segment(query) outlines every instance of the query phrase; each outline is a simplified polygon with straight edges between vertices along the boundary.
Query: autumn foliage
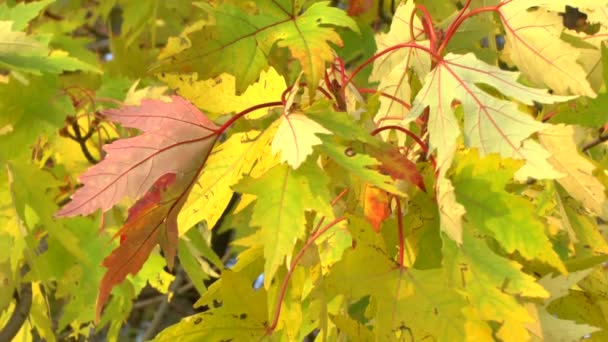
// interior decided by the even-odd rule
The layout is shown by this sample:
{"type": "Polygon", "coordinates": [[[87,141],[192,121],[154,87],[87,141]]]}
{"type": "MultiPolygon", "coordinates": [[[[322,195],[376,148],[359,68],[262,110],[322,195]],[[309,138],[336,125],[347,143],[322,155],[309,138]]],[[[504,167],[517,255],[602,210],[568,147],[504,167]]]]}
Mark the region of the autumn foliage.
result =
{"type": "Polygon", "coordinates": [[[165,341],[341,340],[366,341],[540,341],[608,340],[608,316],[605,312],[608,252],[605,230],[608,218],[606,137],[608,94],[608,5],[603,1],[466,0],[436,1],[290,1],[286,0],[135,2],[117,0],[63,2],[46,1],[0,4],[0,263],[0,339],[126,338],[124,333],[139,318],[138,338],[165,341]],[[184,319],[163,322],[176,296],[192,293],[184,319]],[[228,246],[217,246],[220,235],[229,236],[228,246]],[[156,310],[145,311],[149,303],[160,303],[156,310]],[[145,296],[153,290],[159,300],[145,296]]]}

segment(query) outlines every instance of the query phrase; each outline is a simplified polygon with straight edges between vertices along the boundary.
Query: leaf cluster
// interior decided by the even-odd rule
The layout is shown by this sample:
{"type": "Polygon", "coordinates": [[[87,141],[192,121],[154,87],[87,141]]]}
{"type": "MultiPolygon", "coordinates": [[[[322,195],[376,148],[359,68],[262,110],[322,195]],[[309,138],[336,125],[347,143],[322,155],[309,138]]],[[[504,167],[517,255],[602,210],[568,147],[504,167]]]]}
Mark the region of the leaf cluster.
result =
{"type": "Polygon", "coordinates": [[[144,0],[44,1],[0,4],[0,278],[0,337],[44,340],[129,338],[127,326],[141,339],[193,341],[248,340],[409,340],[468,341],[607,340],[608,318],[604,311],[608,244],[605,237],[608,208],[606,88],[608,84],[607,5],[604,1],[467,0],[463,1],[354,1],[222,0],[205,2],[144,0]],[[182,300],[185,313],[177,317],[170,309],[182,300]]]}

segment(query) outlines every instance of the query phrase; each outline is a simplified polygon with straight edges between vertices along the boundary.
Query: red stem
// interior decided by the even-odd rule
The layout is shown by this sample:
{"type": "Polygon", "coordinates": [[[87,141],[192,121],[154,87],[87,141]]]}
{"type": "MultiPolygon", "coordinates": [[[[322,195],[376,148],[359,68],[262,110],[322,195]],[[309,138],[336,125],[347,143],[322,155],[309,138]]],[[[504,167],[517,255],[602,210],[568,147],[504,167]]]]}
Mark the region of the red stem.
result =
{"type": "Polygon", "coordinates": [[[467,0],[467,1],[463,7],[459,12],[456,18],[455,19],[450,25],[447,30],[442,43],[438,50],[439,52],[443,51],[443,50],[449,41],[447,37],[451,38],[460,24],[456,25],[455,24],[460,21],[462,17],[471,4],[472,0],[467,0]]]}
{"type": "Polygon", "coordinates": [[[483,7],[472,10],[464,15],[465,6],[461,11],[461,14],[449,27],[447,32],[441,45],[436,52],[439,56],[443,51],[448,43],[462,23],[468,18],[481,13],[485,12],[489,12],[498,11],[499,9],[505,3],[494,6],[483,7]]]}
{"type": "Polygon", "coordinates": [[[267,335],[273,334],[272,333],[278,324],[280,316],[281,308],[288,284],[291,277],[295,268],[300,261],[307,249],[317,240],[321,235],[334,226],[345,219],[344,217],[340,217],[335,219],[331,222],[326,225],[322,228],[318,230],[311,236],[300,250],[293,260],[289,269],[283,281],[279,295],[278,301],[275,309],[275,313],[272,324],[267,328],[267,335]]]}
{"type": "Polygon", "coordinates": [[[253,111],[264,108],[278,106],[280,106],[284,103],[281,101],[275,101],[273,102],[269,102],[256,105],[248,108],[235,115],[232,117],[215,131],[216,134],[221,134],[238,119],[248,114],[253,111]]]}
{"type": "MultiPolygon", "coordinates": [[[[291,87],[286,88],[281,95],[281,102],[284,107],[286,103],[286,96],[293,88],[293,86],[289,86],[291,87]]],[[[323,88],[321,87],[317,87],[317,91],[321,92],[327,99],[332,100],[333,98],[329,92],[323,88]]],[[[307,84],[305,82],[301,82],[300,84],[299,82],[299,87],[305,87],[307,84]]]]}
{"type": "MultiPolygon", "coordinates": [[[[422,11],[424,15],[424,20],[421,20],[425,33],[429,39],[430,47],[431,51],[436,51],[437,36],[432,23],[433,23],[430,14],[427,9],[423,5],[417,4],[413,13],[414,13],[418,10],[422,11]]],[[[411,27],[414,24],[410,24],[411,27]]],[[[413,20],[410,22],[413,23],[413,20]]],[[[413,32],[413,29],[410,31],[413,32]]],[[[413,38],[413,33],[412,36],[413,38]]]]}
{"type": "Polygon", "coordinates": [[[389,47],[382,51],[377,53],[373,56],[368,59],[356,68],[342,85],[343,90],[349,82],[350,83],[357,74],[364,68],[373,62],[380,57],[393,51],[402,48],[414,48],[422,50],[430,54],[433,58],[437,60],[441,60],[441,56],[438,55],[428,48],[423,46],[416,43],[402,43],[389,47]]]}
{"type": "Polygon", "coordinates": [[[555,115],[559,112],[557,110],[553,110],[555,111],[552,111],[548,113],[543,117],[542,122],[545,122],[549,120],[555,115]]]}
{"type": "Polygon", "coordinates": [[[429,155],[429,154],[428,146],[417,136],[412,132],[402,127],[394,125],[388,125],[381,127],[377,128],[370,133],[371,135],[375,135],[385,130],[397,130],[407,135],[413,139],[421,148],[425,154],[429,156],[429,161],[432,163],[434,170],[437,170],[436,161],[433,155],[429,155]]]}
{"type": "Polygon", "coordinates": [[[428,153],[428,146],[415,134],[407,129],[404,128],[399,126],[393,125],[388,125],[381,127],[377,128],[370,133],[373,136],[385,130],[398,130],[412,138],[412,139],[418,143],[418,144],[422,149],[424,153],[428,153]]]}
{"type": "Polygon", "coordinates": [[[400,198],[395,197],[396,201],[397,213],[397,225],[398,231],[399,247],[398,262],[401,267],[404,267],[404,254],[405,248],[403,220],[403,215],[400,198]]]}
{"type": "Polygon", "coordinates": [[[335,58],[340,66],[341,81],[343,85],[346,81],[346,79],[345,66],[343,60],[339,57],[335,58]]]}
{"type": "Polygon", "coordinates": [[[334,206],[335,206],[338,201],[347,193],[348,193],[349,189],[350,188],[345,188],[343,191],[338,194],[334,200],[332,200],[331,205],[334,206]]]}
{"type": "Polygon", "coordinates": [[[386,97],[396,102],[397,102],[409,110],[410,108],[411,110],[411,105],[400,99],[394,96],[384,92],[369,88],[359,88],[358,91],[362,93],[379,93],[381,96],[386,97]]]}

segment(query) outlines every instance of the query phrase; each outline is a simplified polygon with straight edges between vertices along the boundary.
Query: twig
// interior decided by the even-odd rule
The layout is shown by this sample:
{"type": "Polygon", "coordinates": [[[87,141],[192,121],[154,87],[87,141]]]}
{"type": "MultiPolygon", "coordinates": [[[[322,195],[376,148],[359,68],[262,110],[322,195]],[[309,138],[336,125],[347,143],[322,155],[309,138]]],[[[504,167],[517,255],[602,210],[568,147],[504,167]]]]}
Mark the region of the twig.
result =
{"type": "MultiPolygon", "coordinates": [[[[148,340],[153,338],[156,334],[162,322],[164,316],[169,308],[168,293],[162,296],[163,300],[157,309],[151,322],[150,325],[143,335],[141,340],[148,340]]],[[[169,288],[169,293],[174,292],[180,287],[182,282],[184,278],[184,274],[180,268],[176,267],[176,276],[169,288]]]]}
{"type": "MultiPolygon", "coordinates": [[[[168,296],[165,294],[162,294],[148,298],[136,301],[133,305],[133,309],[135,310],[137,309],[141,309],[147,306],[160,302],[161,302],[168,296]]],[[[193,287],[193,283],[189,282],[184,285],[180,287],[177,291],[173,292],[176,294],[181,294],[187,291],[193,287]]]]}
{"type": "Polygon", "coordinates": [[[11,341],[21,328],[29,314],[32,303],[32,286],[30,282],[22,283],[20,294],[15,290],[16,305],[12,314],[5,326],[0,331],[0,341],[11,341]]]}
{"type": "Polygon", "coordinates": [[[582,151],[585,152],[590,149],[606,141],[608,141],[608,134],[604,135],[600,135],[595,139],[587,144],[582,148],[582,151]]]}

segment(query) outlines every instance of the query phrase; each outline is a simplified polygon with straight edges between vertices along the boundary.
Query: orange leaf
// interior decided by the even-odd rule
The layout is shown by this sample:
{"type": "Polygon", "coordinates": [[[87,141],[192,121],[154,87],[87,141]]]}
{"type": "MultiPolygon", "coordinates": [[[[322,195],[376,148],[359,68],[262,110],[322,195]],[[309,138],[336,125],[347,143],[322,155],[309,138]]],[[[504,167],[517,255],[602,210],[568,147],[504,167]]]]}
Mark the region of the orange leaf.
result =
{"type": "Polygon", "coordinates": [[[357,16],[361,14],[366,12],[371,9],[373,4],[373,0],[350,0],[348,3],[348,7],[347,14],[350,16],[357,16]]]}
{"type": "Polygon", "coordinates": [[[63,207],[55,216],[87,215],[99,209],[103,212],[107,211],[124,197],[139,199],[130,209],[127,221],[115,236],[120,236],[120,245],[102,262],[107,269],[100,285],[97,306],[97,321],[112,288],[124,280],[128,273],[137,274],[157,243],[161,246],[169,268],[172,268],[178,242],[177,217],[209,155],[219,134],[217,126],[195,107],[181,97],[173,96],[171,102],[152,100],[143,100],[141,106],[128,106],[118,109],[110,109],[103,112],[106,117],[127,127],[136,128],[143,132],[139,136],[119,140],[103,147],[107,154],[100,163],[92,167],[79,177],[83,185],[72,197],[72,201],[63,207]]]}
{"type": "Polygon", "coordinates": [[[368,221],[369,221],[376,232],[380,231],[382,222],[390,215],[389,200],[389,196],[387,192],[371,185],[367,184],[364,191],[364,214],[368,221]]]}
{"type": "Polygon", "coordinates": [[[141,268],[156,244],[160,243],[170,268],[176,253],[176,246],[178,242],[178,235],[176,221],[177,214],[183,205],[189,188],[185,192],[183,182],[176,182],[176,174],[170,173],[164,175],[157,180],[149,191],[129,209],[129,215],[127,221],[114,237],[120,236],[120,245],[108,256],[104,259],[103,264],[107,269],[101,282],[97,302],[97,320],[99,320],[102,308],[108,299],[112,288],[122,282],[126,277],[128,273],[137,274],[141,268]]]}
{"type": "Polygon", "coordinates": [[[383,173],[389,175],[396,180],[403,180],[415,185],[422,191],[426,191],[423,178],[417,169],[415,163],[410,160],[406,156],[402,154],[395,147],[390,147],[371,151],[371,155],[375,157],[381,164],[378,169],[383,173]]]}

